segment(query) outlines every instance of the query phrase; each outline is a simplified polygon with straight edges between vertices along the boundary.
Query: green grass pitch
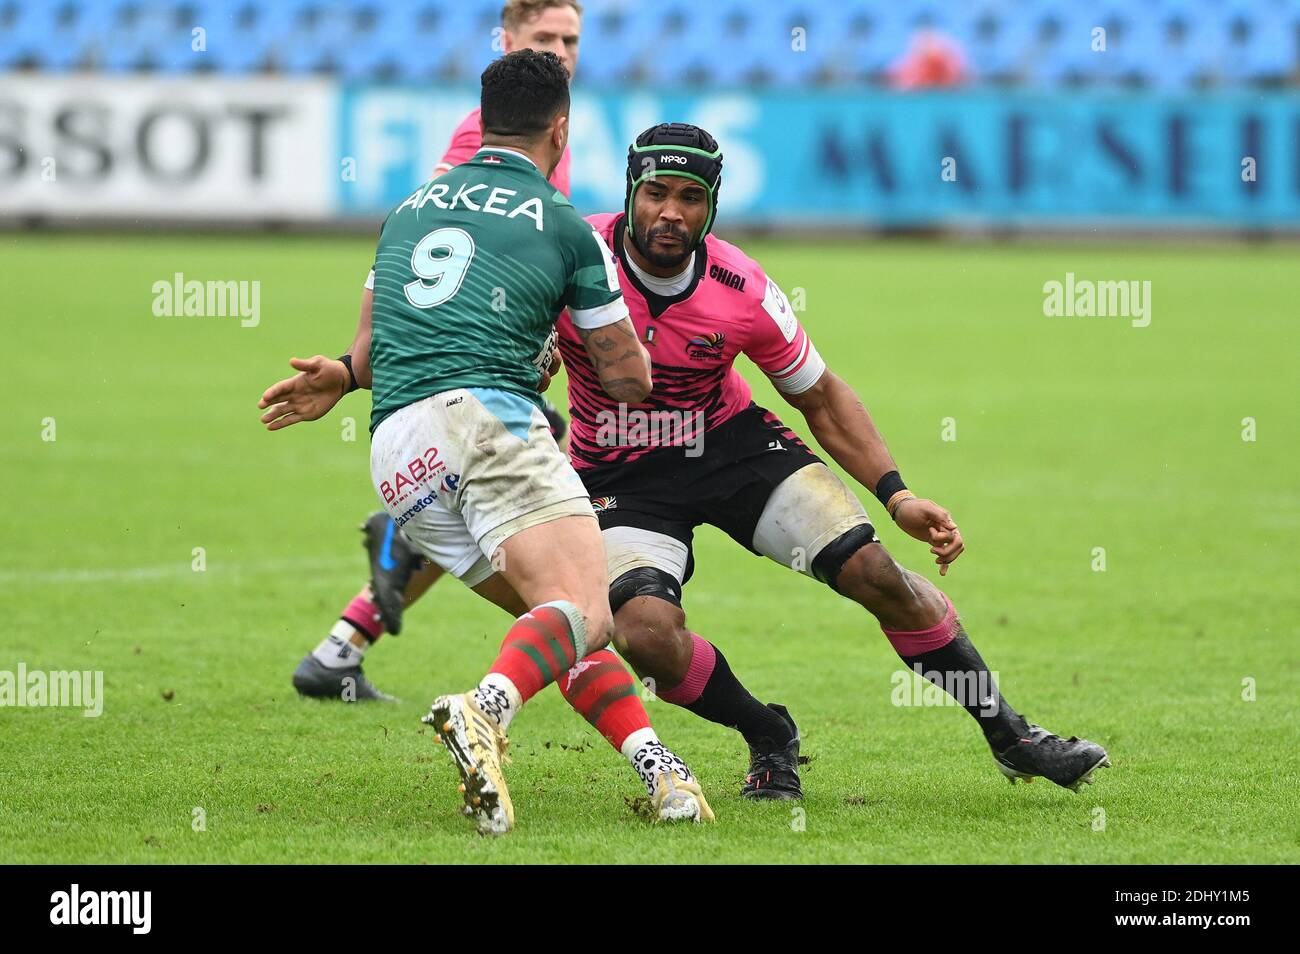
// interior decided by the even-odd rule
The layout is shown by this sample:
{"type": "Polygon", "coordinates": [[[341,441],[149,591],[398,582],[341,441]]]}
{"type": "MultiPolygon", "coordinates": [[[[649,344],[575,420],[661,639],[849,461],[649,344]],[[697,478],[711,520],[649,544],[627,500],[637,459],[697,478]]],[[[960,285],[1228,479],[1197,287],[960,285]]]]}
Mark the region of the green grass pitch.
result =
{"type": "MultiPolygon", "coordinates": [[[[367,673],[403,703],[349,707],[296,699],[288,677],[365,577],[356,524],[377,505],[368,479],[367,396],[354,395],[326,421],[268,435],[257,422],[256,399],[294,354],[339,353],[348,343],[373,242],[366,238],[5,235],[0,238],[7,355],[0,437],[6,504],[0,535],[1,670],[103,670],[106,703],[99,719],[65,708],[0,708],[0,862],[1062,862],[1300,862],[1298,592],[1293,545],[1300,532],[1296,325],[1300,283],[1294,248],[749,242],[747,248],[793,296],[803,288],[805,323],[831,366],[861,391],[913,487],[954,511],[969,547],[943,584],[1014,705],[1055,731],[1086,736],[1107,745],[1115,765],[1079,796],[1041,782],[1012,788],[999,776],[975,727],[960,709],[894,706],[891,676],[901,666],[872,619],[822,586],[741,551],[718,532],[701,530],[686,606],[693,628],[717,641],[757,696],[789,705],[804,733],[806,800],[799,806],[743,803],[736,792],[746,764],[742,739],[659,701],[648,705],[661,734],[699,773],[719,818],[715,827],[655,829],[630,807],[641,790],[630,769],[549,689],[516,721],[510,774],[519,826],[506,840],[480,840],[459,813],[453,768],[417,720],[437,692],[468,688],[492,658],[508,620],[453,582],[444,582],[369,654],[367,673]],[[155,317],[152,284],[184,277],[261,281],[260,324],[242,328],[237,318],[155,317]],[[1152,320],[1045,317],[1043,284],[1075,277],[1152,282],[1152,320]]],[[[938,579],[925,548],[885,525],[881,537],[901,561],[938,579]]],[[[781,407],[768,385],[757,380],[757,399],[781,407]]]]}

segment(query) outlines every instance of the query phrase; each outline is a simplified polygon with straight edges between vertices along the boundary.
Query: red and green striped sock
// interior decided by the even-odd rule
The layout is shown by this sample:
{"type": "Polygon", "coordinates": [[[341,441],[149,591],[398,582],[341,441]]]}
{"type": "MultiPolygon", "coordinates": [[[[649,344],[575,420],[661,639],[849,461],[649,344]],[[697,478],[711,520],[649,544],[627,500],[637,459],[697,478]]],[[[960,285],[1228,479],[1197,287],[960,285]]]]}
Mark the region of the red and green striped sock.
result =
{"type": "Polygon", "coordinates": [[[686,764],[659,740],[638,694],[638,683],[612,651],[605,649],[587,656],[559,680],[558,686],[570,705],[601,733],[612,746],[627,758],[644,784],[648,795],[654,797],[658,777],[670,773],[683,783],[695,780],[686,764]]]}
{"type": "Polygon", "coordinates": [[[517,710],[540,690],[566,673],[575,663],[581,647],[585,647],[586,637],[582,618],[575,607],[566,601],[553,601],[539,606],[518,618],[507,633],[497,658],[475,692],[476,700],[482,710],[505,728],[517,710]]]}
{"type": "Polygon", "coordinates": [[[603,649],[586,657],[571,668],[558,684],[566,700],[580,714],[617,750],[621,750],[628,737],[638,731],[652,726],[649,717],[637,693],[638,683],[611,650],[603,649]]]}

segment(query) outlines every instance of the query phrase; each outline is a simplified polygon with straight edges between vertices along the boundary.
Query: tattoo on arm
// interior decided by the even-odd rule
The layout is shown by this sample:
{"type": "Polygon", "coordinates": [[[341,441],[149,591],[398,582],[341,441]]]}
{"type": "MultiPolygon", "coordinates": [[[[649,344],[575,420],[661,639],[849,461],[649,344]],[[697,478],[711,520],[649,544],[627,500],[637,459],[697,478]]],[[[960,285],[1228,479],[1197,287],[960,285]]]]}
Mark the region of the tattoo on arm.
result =
{"type": "Polygon", "coordinates": [[[578,335],[585,344],[589,343],[605,351],[611,350],[618,346],[617,336],[625,339],[636,340],[635,330],[630,321],[626,319],[594,329],[577,328],[578,335]]]}
{"type": "Polygon", "coordinates": [[[637,378],[627,377],[607,382],[603,385],[606,393],[618,401],[629,403],[639,402],[643,396],[640,382],[637,378]]]}
{"type": "Polygon", "coordinates": [[[638,340],[636,331],[630,320],[626,319],[595,329],[577,329],[593,367],[600,378],[605,391],[617,400],[635,403],[643,399],[645,394],[644,379],[636,377],[637,369],[646,369],[646,355],[638,340]],[[608,374],[622,375],[611,380],[605,380],[608,374]]]}
{"type": "Polygon", "coordinates": [[[636,357],[638,353],[636,349],[628,349],[620,355],[616,357],[604,357],[592,356],[593,365],[598,372],[614,367],[626,360],[631,359],[636,357]]]}
{"type": "Polygon", "coordinates": [[[625,320],[595,329],[577,329],[580,337],[586,346],[594,366],[598,371],[606,369],[628,359],[636,357],[639,351],[634,328],[625,320]],[[621,348],[622,352],[616,356],[611,353],[621,348]]]}

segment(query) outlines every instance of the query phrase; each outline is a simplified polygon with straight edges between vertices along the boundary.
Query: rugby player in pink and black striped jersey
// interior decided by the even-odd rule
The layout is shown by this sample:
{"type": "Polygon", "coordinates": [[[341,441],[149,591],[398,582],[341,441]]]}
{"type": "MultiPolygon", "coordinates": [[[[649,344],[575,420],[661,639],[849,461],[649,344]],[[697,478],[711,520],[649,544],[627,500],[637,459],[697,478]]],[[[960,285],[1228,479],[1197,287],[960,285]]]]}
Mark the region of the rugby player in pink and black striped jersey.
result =
{"type": "Polygon", "coordinates": [[[560,318],[560,348],[568,371],[571,423],[570,454],[600,520],[608,560],[616,646],[659,697],[742,733],[750,747],[750,767],[741,793],[748,798],[800,798],[798,729],[784,706],[762,704],[743,687],[717,646],[686,628],[681,589],[693,573],[692,532],[703,523],[719,528],[748,550],[817,579],[871,612],[905,663],[943,687],[976,719],[1003,774],[1013,781],[1041,776],[1074,790],[1108,760],[1103,748],[1086,740],[1061,738],[1027,721],[1006,702],[964,629],[950,600],[927,579],[900,566],[885,550],[856,495],[774,414],[756,404],[733,362],[743,353],[765,372],[789,403],[802,412],[813,437],[855,481],[874,492],[901,530],[929,545],[942,575],[964,549],[960,533],[945,508],[908,492],[883,440],[854,390],[828,369],[780,288],[740,249],[711,235],[722,172],[722,150],[706,131],[686,124],[662,124],[644,132],[629,149],[624,212],[587,218],[613,253],[632,322],[652,359],[653,391],[643,403],[628,407],[608,397],[572,323],[560,318]]]}
{"type": "MultiPolygon", "coordinates": [[[[654,360],[654,390],[646,403],[630,410],[607,400],[590,365],[578,353],[582,345],[571,322],[560,321],[560,349],[570,372],[571,456],[578,470],[626,465],[663,446],[679,446],[688,451],[709,432],[752,407],[751,387],[733,366],[742,353],[768,375],[782,392],[798,395],[816,383],[827,368],[779,287],[756,264],[736,247],[709,234],[678,277],[664,281],[641,268],[630,255],[615,253],[627,276],[625,283],[641,293],[629,299],[644,341],[654,360]],[[610,440],[617,433],[631,440],[610,440]]],[[[626,245],[626,216],[621,213],[587,217],[612,250],[626,245]]],[[[783,437],[798,441],[794,433],[782,428],[783,437]]]]}

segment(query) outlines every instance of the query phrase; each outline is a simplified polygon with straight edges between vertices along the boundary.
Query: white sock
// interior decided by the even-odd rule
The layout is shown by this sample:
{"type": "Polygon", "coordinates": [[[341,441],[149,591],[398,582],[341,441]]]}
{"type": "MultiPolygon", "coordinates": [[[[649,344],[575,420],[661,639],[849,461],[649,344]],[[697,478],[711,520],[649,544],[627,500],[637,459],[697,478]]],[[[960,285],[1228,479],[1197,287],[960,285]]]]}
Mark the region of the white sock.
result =
{"type": "Polygon", "coordinates": [[[633,732],[626,738],[620,750],[632,765],[645,785],[650,796],[654,795],[656,777],[669,770],[681,781],[694,781],[694,777],[688,766],[658,739],[652,726],[633,732]]]}
{"type": "Polygon", "coordinates": [[[364,639],[362,647],[352,644],[351,636],[358,631],[347,621],[340,619],[335,624],[326,638],[313,650],[312,655],[327,668],[334,669],[348,668],[360,665],[364,656],[367,644],[364,639]]]}
{"type": "Polygon", "coordinates": [[[476,702],[485,715],[494,720],[505,731],[508,727],[510,722],[522,706],[523,702],[520,692],[509,678],[499,673],[489,673],[482,680],[473,693],[476,702]]]}

